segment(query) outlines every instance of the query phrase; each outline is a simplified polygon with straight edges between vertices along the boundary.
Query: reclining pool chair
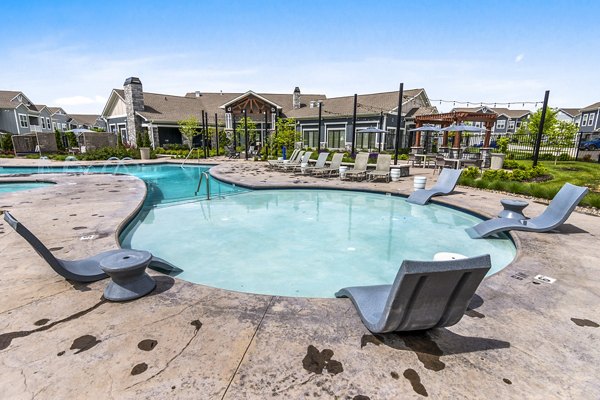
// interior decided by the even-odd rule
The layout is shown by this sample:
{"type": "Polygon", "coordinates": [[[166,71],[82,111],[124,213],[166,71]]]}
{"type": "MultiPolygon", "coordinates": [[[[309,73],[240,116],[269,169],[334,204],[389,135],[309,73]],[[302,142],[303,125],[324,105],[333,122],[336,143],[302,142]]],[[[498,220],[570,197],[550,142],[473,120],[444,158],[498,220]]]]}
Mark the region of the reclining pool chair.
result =
{"type": "Polygon", "coordinates": [[[462,172],[462,168],[457,170],[453,169],[444,168],[439,175],[436,183],[431,189],[417,189],[408,197],[407,201],[414,204],[423,205],[430,201],[433,196],[437,196],[450,194],[454,189],[462,172]]]}
{"type": "Polygon", "coordinates": [[[512,230],[528,231],[533,232],[545,232],[555,229],[564,223],[589,190],[587,187],[582,187],[566,183],[555,196],[543,213],[536,217],[530,219],[522,220],[511,218],[496,218],[481,222],[477,225],[466,229],[470,237],[475,239],[482,238],[501,232],[512,230]]]}
{"type": "Polygon", "coordinates": [[[358,153],[355,158],[355,162],[353,168],[346,171],[345,178],[350,179],[355,178],[358,180],[361,176],[366,178],[367,168],[369,153],[364,152],[362,153],[358,153]]]}
{"type": "Polygon", "coordinates": [[[355,306],[365,326],[373,333],[402,332],[450,326],[459,322],[476,290],[491,266],[490,255],[482,255],[477,257],[445,261],[404,261],[392,285],[365,286],[344,288],[336,293],[335,297],[349,297],[355,306]]]}
{"type": "MultiPolygon", "coordinates": [[[[55,257],[45,245],[30,231],[25,227],[8,212],[4,211],[4,220],[33,247],[36,252],[50,265],[55,272],[69,280],[80,282],[91,282],[103,279],[109,277],[100,269],[100,261],[105,257],[125,250],[119,249],[106,251],[91,257],[79,260],[62,260],[55,257]]],[[[149,267],[163,273],[176,273],[183,271],[164,260],[153,256],[149,267]]]]}
{"type": "Polygon", "coordinates": [[[318,157],[314,166],[308,166],[302,170],[302,173],[307,174],[311,174],[315,171],[325,168],[325,164],[329,154],[328,152],[321,152],[318,157]]]}
{"type": "Polygon", "coordinates": [[[311,172],[316,176],[324,176],[326,175],[330,177],[332,175],[339,174],[339,168],[342,162],[344,154],[342,153],[334,153],[331,161],[328,167],[325,167],[321,169],[316,169],[311,172]]]}
{"type": "Polygon", "coordinates": [[[378,178],[384,178],[389,184],[390,176],[391,155],[387,154],[379,154],[377,158],[377,162],[376,167],[374,171],[367,171],[367,180],[373,181],[378,178]]]}
{"type": "Polygon", "coordinates": [[[290,157],[289,156],[289,160],[282,160],[284,159],[278,160],[280,159],[274,160],[268,160],[268,167],[275,167],[281,165],[285,163],[285,161],[289,162],[293,161],[300,151],[299,149],[294,149],[290,157]]]}

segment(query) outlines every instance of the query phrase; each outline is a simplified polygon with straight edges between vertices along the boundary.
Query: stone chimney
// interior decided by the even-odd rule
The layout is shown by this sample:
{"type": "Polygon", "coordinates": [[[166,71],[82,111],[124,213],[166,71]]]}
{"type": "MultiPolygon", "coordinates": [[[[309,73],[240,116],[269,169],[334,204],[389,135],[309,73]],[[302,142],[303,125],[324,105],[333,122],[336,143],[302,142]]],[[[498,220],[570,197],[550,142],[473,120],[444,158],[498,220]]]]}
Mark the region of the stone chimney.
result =
{"type": "Polygon", "coordinates": [[[126,124],[128,138],[128,142],[138,148],[136,141],[136,134],[142,132],[142,121],[141,117],[135,115],[136,112],[140,112],[144,110],[144,101],[142,84],[140,79],[136,77],[130,77],[125,80],[124,85],[124,91],[127,117],[126,124]]]}
{"type": "Polygon", "coordinates": [[[295,87],[293,94],[293,109],[300,109],[301,105],[300,100],[300,91],[299,87],[295,87]]]}

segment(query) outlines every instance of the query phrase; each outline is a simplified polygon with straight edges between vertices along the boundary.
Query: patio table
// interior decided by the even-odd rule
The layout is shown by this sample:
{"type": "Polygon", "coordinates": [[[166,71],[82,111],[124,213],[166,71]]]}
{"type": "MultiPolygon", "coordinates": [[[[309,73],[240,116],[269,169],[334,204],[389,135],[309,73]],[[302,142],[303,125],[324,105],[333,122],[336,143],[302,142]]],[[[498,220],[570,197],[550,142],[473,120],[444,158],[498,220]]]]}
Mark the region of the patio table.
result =
{"type": "Polygon", "coordinates": [[[507,218],[516,219],[520,220],[527,219],[523,214],[523,209],[527,207],[529,203],[527,201],[521,200],[503,199],[500,201],[504,209],[498,214],[498,217],[503,218],[507,218]]]}

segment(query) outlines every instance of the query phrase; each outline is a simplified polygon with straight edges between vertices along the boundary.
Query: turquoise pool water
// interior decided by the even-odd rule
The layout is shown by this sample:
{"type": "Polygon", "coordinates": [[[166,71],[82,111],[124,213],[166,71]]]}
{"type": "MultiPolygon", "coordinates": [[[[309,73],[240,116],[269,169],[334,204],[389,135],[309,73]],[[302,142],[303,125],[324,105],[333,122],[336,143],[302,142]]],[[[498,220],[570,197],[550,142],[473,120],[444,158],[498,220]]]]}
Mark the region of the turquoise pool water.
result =
{"type": "Polygon", "coordinates": [[[452,252],[471,256],[490,253],[493,267],[489,274],[497,272],[511,262],[517,251],[508,237],[497,239],[470,239],[463,229],[480,221],[478,217],[439,205],[418,206],[408,203],[401,197],[359,192],[327,190],[270,190],[250,191],[211,179],[212,201],[205,201],[205,185],[198,196],[194,195],[200,175],[207,167],[152,164],[57,168],[0,168],[0,174],[30,173],[83,172],[127,173],[143,179],[148,186],[148,196],[141,211],[121,235],[122,247],[145,249],[185,270],[178,277],[189,281],[231,290],[265,294],[307,297],[332,297],[338,289],[347,286],[392,283],[403,259],[431,260],[437,252],[452,252]]]}
{"type": "Polygon", "coordinates": [[[404,198],[359,192],[324,190],[259,190],[215,200],[151,208],[122,235],[122,246],[147,249],[157,256],[167,259],[185,271],[177,277],[190,281],[231,290],[265,294],[307,297],[332,297],[338,289],[347,286],[392,283],[403,259],[431,260],[436,252],[452,252],[472,256],[490,253],[493,265],[492,274],[510,263],[517,251],[509,239],[472,240],[463,229],[481,221],[477,217],[439,205],[417,206],[406,202],[404,198]]]}
{"type": "Polygon", "coordinates": [[[21,182],[1,183],[0,181],[0,194],[13,192],[38,188],[43,187],[50,185],[50,183],[32,182],[21,182]]]}
{"type": "MultiPolygon", "coordinates": [[[[208,171],[209,166],[193,166],[189,165],[182,167],[175,164],[121,164],[108,164],[104,166],[82,166],[51,167],[47,166],[39,167],[0,167],[0,174],[62,173],[120,173],[133,175],[145,181],[148,189],[148,195],[145,202],[146,207],[165,203],[206,198],[206,186],[202,185],[196,197],[195,193],[201,173],[208,171]]],[[[226,184],[211,178],[210,192],[212,196],[222,196],[247,191],[244,189],[226,184]]]]}

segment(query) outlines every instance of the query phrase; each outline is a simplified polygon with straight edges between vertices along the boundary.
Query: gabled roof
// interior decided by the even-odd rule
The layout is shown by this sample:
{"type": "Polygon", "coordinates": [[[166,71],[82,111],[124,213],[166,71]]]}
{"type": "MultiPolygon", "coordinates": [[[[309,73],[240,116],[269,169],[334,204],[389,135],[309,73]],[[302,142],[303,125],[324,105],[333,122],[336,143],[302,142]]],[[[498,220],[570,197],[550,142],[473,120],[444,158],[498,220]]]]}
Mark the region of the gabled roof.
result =
{"type": "Polygon", "coordinates": [[[581,109],[581,112],[593,111],[599,109],[600,107],[600,102],[599,102],[592,104],[581,109]]]}
{"type": "MultiPolygon", "coordinates": [[[[398,91],[357,95],[357,115],[363,116],[366,115],[377,115],[381,113],[388,113],[397,108],[398,104],[398,91]]],[[[344,97],[329,98],[322,100],[322,113],[323,117],[334,116],[347,116],[353,114],[354,96],[342,96],[344,97]]],[[[313,117],[318,116],[318,107],[311,108],[307,107],[288,111],[290,112],[286,113],[287,117],[301,118],[313,117]]],[[[403,91],[403,104],[411,100],[420,93],[424,89],[412,89],[403,91]]]]}
{"type": "Polygon", "coordinates": [[[92,114],[69,114],[69,118],[70,117],[78,123],[84,125],[90,125],[90,126],[95,124],[98,118],[100,118],[100,115],[92,114]]]}
{"type": "Polygon", "coordinates": [[[225,109],[230,105],[250,96],[254,96],[265,102],[270,104],[278,109],[282,109],[283,107],[268,98],[254,92],[254,91],[251,90],[227,102],[220,106],[220,108],[225,109]]]}
{"type": "Polygon", "coordinates": [[[13,109],[17,108],[21,103],[27,108],[34,113],[38,113],[38,110],[34,104],[29,100],[29,98],[19,91],[0,91],[0,108],[6,108],[13,109]],[[20,101],[18,98],[20,95],[22,98],[20,101]]]}
{"type": "Polygon", "coordinates": [[[60,111],[65,115],[67,114],[65,110],[63,108],[59,107],[47,107],[52,116],[53,115],[60,111]]]}
{"type": "Polygon", "coordinates": [[[580,109],[578,108],[559,108],[559,110],[568,115],[571,117],[575,117],[576,115],[580,114],[580,109]]]}
{"type": "Polygon", "coordinates": [[[499,115],[503,115],[509,118],[520,118],[532,113],[528,110],[520,110],[505,108],[494,108],[483,106],[479,107],[457,107],[452,109],[452,111],[461,112],[478,112],[485,108],[492,111],[499,115]]]}

